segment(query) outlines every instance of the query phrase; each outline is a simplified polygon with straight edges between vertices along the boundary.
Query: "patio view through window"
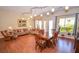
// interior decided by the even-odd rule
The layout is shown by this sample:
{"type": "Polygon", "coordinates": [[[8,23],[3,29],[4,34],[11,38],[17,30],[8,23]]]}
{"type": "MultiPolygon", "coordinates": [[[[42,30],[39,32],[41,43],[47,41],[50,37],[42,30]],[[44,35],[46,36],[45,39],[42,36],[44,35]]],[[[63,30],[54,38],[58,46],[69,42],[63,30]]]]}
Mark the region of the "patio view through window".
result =
{"type": "Polygon", "coordinates": [[[75,22],[75,17],[69,17],[65,18],[60,18],[59,21],[60,33],[62,32],[73,33],[75,22]]]}

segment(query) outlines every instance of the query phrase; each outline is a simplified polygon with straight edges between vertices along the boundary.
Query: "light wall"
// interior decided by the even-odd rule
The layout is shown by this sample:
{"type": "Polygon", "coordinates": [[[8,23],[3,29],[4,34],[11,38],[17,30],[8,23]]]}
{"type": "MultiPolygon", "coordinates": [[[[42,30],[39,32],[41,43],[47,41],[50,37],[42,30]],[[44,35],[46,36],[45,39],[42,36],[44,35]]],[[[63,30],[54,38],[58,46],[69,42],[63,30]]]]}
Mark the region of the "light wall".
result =
{"type": "Polygon", "coordinates": [[[14,12],[10,11],[0,11],[0,30],[4,30],[9,28],[7,27],[12,27],[13,29],[20,28],[29,28],[29,26],[30,26],[34,27],[33,20],[27,20],[27,16],[26,16],[25,20],[26,18],[27,22],[27,27],[18,27],[18,22],[17,22],[20,17],[22,12],[16,12],[12,11],[14,12]]]}
{"type": "MultiPolygon", "coordinates": [[[[9,25],[10,26],[15,29],[16,28],[21,28],[23,27],[18,27],[17,21],[22,12],[9,11],[5,10],[0,10],[0,30],[3,30],[8,29],[9,25]]],[[[47,20],[54,20],[55,21],[56,17],[54,16],[58,16],[72,14],[79,13],[79,8],[74,8],[72,9],[71,9],[67,12],[66,12],[63,10],[58,11],[53,14],[49,17],[45,16],[44,19],[47,20]]],[[[31,27],[34,28],[34,20],[32,19],[30,20],[28,20],[27,25],[26,29],[27,28],[29,28],[29,26],[33,26],[31,27]]],[[[27,18],[27,17],[26,16],[26,18],[27,18]]],[[[55,23],[56,22],[54,22],[54,23],[55,23]]],[[[55,24],[54,25],[55,27],[55,24]]]]}

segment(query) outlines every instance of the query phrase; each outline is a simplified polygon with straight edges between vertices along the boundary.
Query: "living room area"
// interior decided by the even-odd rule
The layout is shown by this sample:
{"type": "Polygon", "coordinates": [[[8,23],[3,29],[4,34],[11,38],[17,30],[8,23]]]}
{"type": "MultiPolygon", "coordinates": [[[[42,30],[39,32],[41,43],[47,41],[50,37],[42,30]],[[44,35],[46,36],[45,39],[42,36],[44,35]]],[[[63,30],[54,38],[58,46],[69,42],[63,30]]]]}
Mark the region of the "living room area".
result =
{"type": "Polygon", "coordinates": [[[76,47],[78,51],[77,52],[79,51],[77,47],[76,45],[78,45],[79,46],[76,41],[78,40],[79,36],[79,7],[77,6],[0,6],[0,52],[9,53],[16,53],[14,52],[19,53],[19,52],[22,53],[75,53],[76,49],[76,47]]]}

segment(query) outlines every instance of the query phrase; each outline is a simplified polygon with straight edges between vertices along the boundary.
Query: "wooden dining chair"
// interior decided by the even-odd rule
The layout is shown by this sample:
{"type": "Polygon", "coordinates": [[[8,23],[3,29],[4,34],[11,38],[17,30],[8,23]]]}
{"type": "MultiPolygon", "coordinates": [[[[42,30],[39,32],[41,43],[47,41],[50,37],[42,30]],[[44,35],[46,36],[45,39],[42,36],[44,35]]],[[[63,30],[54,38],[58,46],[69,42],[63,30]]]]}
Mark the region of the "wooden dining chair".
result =
{"type": "Polygon", "coordinates": [[[55,31],[53,34],[53,37],[54,45],[56,45],[58,38],[58,32],[55,31]]]}
{"type": "Polygon", "coordinates": [[[53,46],[54,47],[55,47],[57,43],[58,37],[58,32],[53,32],[53,36],[50,38],[48,39],[52,42],[53,46]]]}
{"type": "Polygon", "coordinates": [[[43,35],[44,35],[44,30],[40,30],[39,33],[43,35]]]}
{"type": "Polygon", "coordinates": [[[52,48],[53,46],[53,45],[50,39],[46,40],[46,47],[48,48],[52,48]]]}
{"type": "Polygon", "coordinates": [[[36,43],[35,47],[36,51],[39,47],[40,51],[41,53],[42,51],[42,50],[46,48],[46,40],[44,39],[39,35],[35,35],[35,39],[36,43]]]}

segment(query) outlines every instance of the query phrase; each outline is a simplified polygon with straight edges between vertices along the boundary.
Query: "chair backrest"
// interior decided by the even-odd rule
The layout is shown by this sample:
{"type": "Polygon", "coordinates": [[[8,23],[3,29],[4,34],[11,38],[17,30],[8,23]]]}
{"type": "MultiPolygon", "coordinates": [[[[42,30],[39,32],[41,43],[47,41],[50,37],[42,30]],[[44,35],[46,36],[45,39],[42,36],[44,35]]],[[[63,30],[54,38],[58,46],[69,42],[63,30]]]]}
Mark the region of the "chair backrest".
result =
{"type": "Polygon", "coordinates": [[[54,32],[53,34],[53,38],[56,39],[57,39],[58,35],[58,32],[54,32]]]}
{"type": "Polygon", "coordinates": [[[14,32],[9,32],[9,35],[12,35],[13,33],[14,32]]]}
{"type": "Polygon", "coordinates": [[[40,30],[40,34],[43,34],[44,36],[44,30],[40,30]]]}
{"type": "Polygon", "coordinates": [[[1,32],[0,30],[0,38],[4,38],[4,37],[1,32]]]}
{"type": "Polygon", "coordinates": [[[2,30],[1,33],[5,38],[6,36],[2,30]]]}

